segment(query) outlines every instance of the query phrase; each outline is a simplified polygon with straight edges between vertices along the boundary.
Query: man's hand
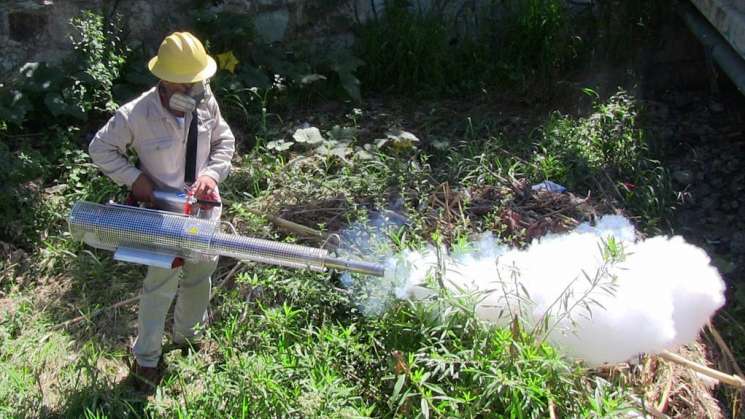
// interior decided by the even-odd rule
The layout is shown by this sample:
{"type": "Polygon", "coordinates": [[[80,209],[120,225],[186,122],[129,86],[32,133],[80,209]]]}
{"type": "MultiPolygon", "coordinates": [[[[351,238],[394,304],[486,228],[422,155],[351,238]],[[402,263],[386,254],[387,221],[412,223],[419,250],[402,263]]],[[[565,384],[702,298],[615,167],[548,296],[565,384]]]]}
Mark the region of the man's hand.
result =
{"type": "Polygon", "coordinates": [[[201,175],[195,182],[192,186],[192,190],[194,195],[197,199],[211,199],[217,190],[217,183],[212,177],[205,175],[201,175]]]}
{"type": "Polygon", "coordinates": [[[148,203],[153,203],[153,196],[154,184],[144,173],[139,175],[139,176],[132,185],[132,194],[135,200],[139,202],[148,203]]]}

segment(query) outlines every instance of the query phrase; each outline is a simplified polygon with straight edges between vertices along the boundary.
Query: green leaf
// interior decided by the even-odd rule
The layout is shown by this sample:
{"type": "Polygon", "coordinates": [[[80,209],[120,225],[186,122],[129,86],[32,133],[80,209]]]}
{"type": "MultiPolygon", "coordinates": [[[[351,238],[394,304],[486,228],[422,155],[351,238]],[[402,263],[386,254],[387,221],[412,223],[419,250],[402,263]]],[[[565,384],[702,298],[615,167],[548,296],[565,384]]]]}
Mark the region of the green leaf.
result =
{"type": "Polygon", "coordinates": [[[269,150],[274,150],[279,152],[287,150],[291,147],[293,143],[292,142],[288,142],[282,139],[279,140],[271,141],[267,143],[266,148],[269,150]]]}
{"type": "Polygon", "coordinates": [[[334,155],[340,158],[344,158],[353,152],[353,149],[347,146],[343,145],[340,145],[335,147],[329,151],[329,154],[334,155]]]}
{"type": "Polygon", "coordinates": [[[436,149],[442,151],[448,150],[450,147],[450,142],[446,139],[438,139],[433,141],[432,140],[431,145],[436,149]]]}
{"type": "Polygon", "coordinates": [[[424,397],[422,397],[420,402],[422,415],[426,418],[429,418],[429,405],[427,401],[424,397]]]}
{"type": "Polygon", "coordinates": [[[408,388],[399,401],[398,406],[399,408],[405,403],[407,398],[413,397],[417,395],[417,393],[413,392],[409,389],[408,388]]]}
{"type": "Polygon", "coordinates": [[[377,147],[381,148],[387,144],[391,147],[397,150],[406,150],[413,149],[416,143],[421,142],[413,133],[406,131],[395,129],[397,130],[392,130],[386,133],[387,138],[375,140],[377,147]]]}
{"type": "Polygon", "coordinates": [[[445,392],[439,385],[431,383],[423,383],[423,386],[429,389],[433,392],[441,395],[445,395],[446,393],[445,392]]]}
{"type": "Polygon", "coordinates": [[[374,158],[373,154],[372,154],[368,151],[365,149],[359,149],[355,152],[354,157],[355,159],[364,160],[370,160],[374,158]]]}
{"type": "Polygon", "coordinates": [[[394,385],[394,389],[393,393],[391,397],[393,399],[397,398],[397,397],[401,390],[405,382],[406,376],[402,374],[398,376],[396,384],[394,385]]]}
{"type": "Polygon", "coordinates": [[[301,128],[295,131],[293,135],[293,139],[298,143],[302,143],[312,145],[323,143],[324,139],[320,132],[318,128],[314,127],[309,127],[307,128],[301,128]]]}
{"type": "Polygon", "coordinates": [[[593,98],[594,99],[599,99],[600,96],[599,95],[596,91],[590,88],[589,88],[586,87],[581,89],[584,94],[593,98]]]}
{"type": "Polygon", "coordinates": [[[338,125],[334,125],[331,130],[327,132],[328,136],[332,139],[343,142],[348,142],[352,140],[356,137],[357,133],[357,129],[353,127],[343,127],[338,125]]]}
{"type": "Polygon", "coordinates": [[[300,82],[301,84],[305,85],[313,83],[318,81],[327,80],[326,76],[319,74],[314,73],[312,74],[308,74],[301,77],[300,82]]]}
{"type": "Polygon", "coordinates": [[[29,92],[37,93],[41,93],[59,89],[61,83],[65,77],[64,73],[55,68],[50,68],[47,64],[43,63],[27,63],[22,67],[20,71],[26,78],[23,89],[29,92]]]}
{"type": "Polygon", "coordinates": [[[341,84],[344,89],[349,96],[356,101],[361,101],[360,82],[351,72],[338,72],[341,84]]]}
{"type": "Polygon", "coordinates": [[[64,100],[60,94],[55,92],[50,94],[46,95],[44,102],[51,113],[55,116],[64,115],[66,112],[67,105],[64,100]]]}

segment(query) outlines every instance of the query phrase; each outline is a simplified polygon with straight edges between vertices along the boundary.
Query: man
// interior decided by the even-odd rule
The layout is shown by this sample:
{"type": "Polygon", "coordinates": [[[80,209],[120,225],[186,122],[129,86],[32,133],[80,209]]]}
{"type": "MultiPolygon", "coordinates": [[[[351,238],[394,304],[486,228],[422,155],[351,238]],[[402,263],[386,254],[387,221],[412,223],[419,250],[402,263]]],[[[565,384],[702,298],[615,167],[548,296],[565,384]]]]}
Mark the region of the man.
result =
{"type": "MultiPolygon", "coordinates": [[[[121,107],[91,141],[89,151],[92,160],[103,172],[117,183],[128,186],[137,202],[153,203],[153,190],[192,191],[197,198],[219,199],[218,184],[228,176],[235,142],[232,132],[222,117],[217,103],[205,81],[216,72],[216,62],[206,52],[201,42],[189,32],[175,32],[164,39],[156,56],[149,61],[148,68],[159,80],[158,85],[121,107]],[[128,149],[134,150],[140,162],[137,166],[131,164],[126,155],[128,149]]],[[[218,264],[216,259],[204,262],[186,262],[181,268],[169,269],[150,267],[144,280],[138,318],[138,336],[132,348],[136,363],[134,374],[142,382],[155,386],[160,379],[159,364],[165,319],[173,299],[177,295],[174,313],[173,344],[186,346],[194,342],[197,331],[205,322],[211,286],[211,276],[218,264]]],[[[218,218],[220,213],[214,213],[211,218],[218,218]]]]}

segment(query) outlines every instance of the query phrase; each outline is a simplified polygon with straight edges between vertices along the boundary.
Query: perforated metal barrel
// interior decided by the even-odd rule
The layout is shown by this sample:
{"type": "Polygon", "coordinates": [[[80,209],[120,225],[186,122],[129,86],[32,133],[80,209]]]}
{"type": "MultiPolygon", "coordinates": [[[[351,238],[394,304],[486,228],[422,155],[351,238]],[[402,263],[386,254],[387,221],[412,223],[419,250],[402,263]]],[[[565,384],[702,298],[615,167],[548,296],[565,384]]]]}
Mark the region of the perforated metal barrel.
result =
{"type": "Polygon", "coordinates": [[[189,259],[207,255],[218,255],[294,268],[305,268],[320,271],[325,270],[324,263],[328,253],[326,250],[241,236],[222,232],[220,228],[220,222],[182,216],[165,212],[118,205],[103,205],[79,201],[74,207],[68,219],[71,233],[73,237],[95,247],[113,251],[122,246],[172,252],[189,259]]]}
{"type": "Polygon", "coordinates": [[[212,237],[219,228],[219,222],[170,214],[158,211],[119,205],[103,205],[86,202],[78,202],[74,206],[68,219],[71,233],[74,238],[81,240],[92,246],[112,250],[122,246],[171,251],[188,258],[201,254],[209,254],[212,237]]]}

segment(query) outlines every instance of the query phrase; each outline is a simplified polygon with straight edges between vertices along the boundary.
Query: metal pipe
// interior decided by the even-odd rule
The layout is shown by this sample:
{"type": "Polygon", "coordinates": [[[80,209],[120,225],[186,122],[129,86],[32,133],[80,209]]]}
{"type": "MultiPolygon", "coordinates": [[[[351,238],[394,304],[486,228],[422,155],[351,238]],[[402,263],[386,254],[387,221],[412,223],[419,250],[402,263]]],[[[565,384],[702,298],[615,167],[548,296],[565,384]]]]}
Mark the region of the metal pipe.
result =
{"type": "Polygon", "coordinates": [[[338,270],[348,271],[381,277],[385,275],[385,266],[383,265],[369,262],[329,257],[324,257],[324,264],[326,267],[338,270]]]}
{"type": "Polygon", "coordinates": [[[293,268],[299,268],[323,271],[328,268],[378,276],[384,276],[385,266],[375,263],[339,258],[328,255],[328,250],[247,237],[222,231],[223,223],[162,211],[113,204],[103,205],[86,202],[79,202],[74,205],[68,219],[71,235],[93,247],[114,251],[118,260],[140,263],[162,267],[168,266],[168,257],[196,260],[217,256],[223,256],[293,268]]]}
{"type": "Polygon", "coordinates": [[[681,3],[679,10],[682,17],[687,26],[696,37],[710,53],[712,57],[735,85],[741,93],[745,94],[745,61],[722,37],[712,26],[709,22],[705,20],[693,6],[687,3],[681,3]]]}

